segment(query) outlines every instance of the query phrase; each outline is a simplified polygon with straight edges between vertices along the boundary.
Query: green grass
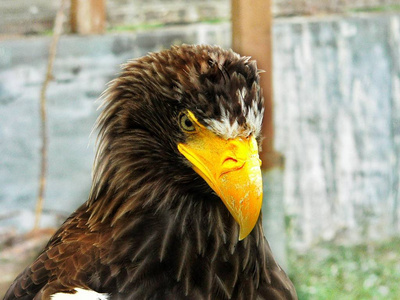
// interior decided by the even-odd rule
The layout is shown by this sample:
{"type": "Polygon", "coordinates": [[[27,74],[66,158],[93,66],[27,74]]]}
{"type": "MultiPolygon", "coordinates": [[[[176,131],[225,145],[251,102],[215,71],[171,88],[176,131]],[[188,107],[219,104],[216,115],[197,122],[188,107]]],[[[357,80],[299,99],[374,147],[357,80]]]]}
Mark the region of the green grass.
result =
{"type": "Polygon", "coordinates": [[[339,246],[331,244],[325,244],[319,245],[302,256],[291,251],[289,258],[291,267],[290,271],[290,275],[296,287],[298,295],[300,300],[309,300],[319,299],[323,300],[344,299],[344,300],[363,299],[385,300],[390,299],[400,299],[400,237],[387,242],[377,244],[373,243],[367,245],[351,246],[339,246]]]}

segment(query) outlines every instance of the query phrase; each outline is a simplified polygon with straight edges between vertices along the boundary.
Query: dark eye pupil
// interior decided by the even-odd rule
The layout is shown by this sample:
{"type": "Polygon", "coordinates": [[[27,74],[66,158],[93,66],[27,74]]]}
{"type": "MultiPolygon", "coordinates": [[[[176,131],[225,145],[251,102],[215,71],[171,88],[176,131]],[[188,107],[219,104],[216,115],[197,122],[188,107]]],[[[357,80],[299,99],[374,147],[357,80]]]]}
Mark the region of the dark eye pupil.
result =
{"type": "Polygon", "coordinates": [[[186,127],[188,127],[189,128],[193,126],[193,124],[189,119],[185,119],[185,122],[184,120],[186,127]]]}

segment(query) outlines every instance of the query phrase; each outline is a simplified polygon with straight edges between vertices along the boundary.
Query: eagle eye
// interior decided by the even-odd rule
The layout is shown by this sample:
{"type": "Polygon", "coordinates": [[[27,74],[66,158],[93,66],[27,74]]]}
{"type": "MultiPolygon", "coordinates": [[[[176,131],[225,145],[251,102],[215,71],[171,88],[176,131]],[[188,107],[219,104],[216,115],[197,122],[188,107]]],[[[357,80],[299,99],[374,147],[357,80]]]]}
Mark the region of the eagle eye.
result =
{"type": "Polygon", "coordinates": [[[185,113],[182,113],[179,117],[179,122],[180,126],[183,130],[187,132],[191,132],[195,131],[195,127],[193,122],[190,119],[185,113]]]}

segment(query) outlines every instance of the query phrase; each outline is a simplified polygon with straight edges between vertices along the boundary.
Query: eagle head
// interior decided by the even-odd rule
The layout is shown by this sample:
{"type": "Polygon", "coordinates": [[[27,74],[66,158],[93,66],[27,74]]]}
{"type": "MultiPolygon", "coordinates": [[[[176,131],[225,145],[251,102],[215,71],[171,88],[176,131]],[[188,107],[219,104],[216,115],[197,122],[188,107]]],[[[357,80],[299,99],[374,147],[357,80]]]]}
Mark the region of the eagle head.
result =
{"type": "MultiPolygon", "coordinates": [[[[250,233],[258,220],[262,201],[262,183],[259,154],[260,132],[263,115],[263,100],[259,84],[259,77],[255,61],[215,46],[198,46],[182,45],[130,61],[124,65],[121,75],[111,83],[104,95],[104,108],[98,122],[100,139],[95,167],[93,188],[91,198],[93,203],[104,194],[118,195],[119,191],[129,194],[129,186],[135,186],[133,193],[138,193],[137,185],[145,180],[150,193],[155,190],[154,195],[164,194],[174,186],[180,183],[180,190],[193,193],[209,193],[215,196],[212,201],[222,201],[240,227],[238,239],[243,239],[250,233]],[[169,179],[163,179],[162,188],[157,178],[167,173],[169,179]],[[138,175],[137,169],[147,170],[138,175]],[[121,188],[121,184],[129,185],[121,188]]],[[[144,206],[154,203],[159,207],[164,205],[162,199],[146,194],[144,206]]],[[[108,204],[109,208],[103,214],[103,219],[112,214],[111,210],[116,210],[115,205],[108,204]]],[[[131,209],[132,203],[116,213],[119,217],[131,209]]]]}

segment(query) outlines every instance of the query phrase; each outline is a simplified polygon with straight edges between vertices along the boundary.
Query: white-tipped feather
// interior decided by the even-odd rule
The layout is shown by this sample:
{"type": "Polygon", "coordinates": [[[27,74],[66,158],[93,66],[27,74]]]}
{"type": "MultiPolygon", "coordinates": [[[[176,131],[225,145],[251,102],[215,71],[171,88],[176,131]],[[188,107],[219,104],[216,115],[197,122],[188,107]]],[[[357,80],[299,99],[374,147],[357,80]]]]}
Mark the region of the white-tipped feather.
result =
{"type": "Polygon", "coordinates": [[[50,296],[51,300],[108,300],[110,295],[98,293],[92,290],[87,290],[79,288],[75,288],[76,293],[72,294],[70,293],[57,293],[50,296]]]}
{"type": "Polygon", "coordinates": [[[255,104],[247,109],[242,111],[248,113],[245,115],[246,119],[247,127],[245,128],[239,125],[236,119],[231,125],[229,114],[221,104],[221,120],[211,119],[206,119],[205,121],[210,129],[216,134],[226,139],[233,139],[239,137],[246,137],[253,133],[256,136],[258,136],[260,132],[263,118],[263,108],[260,113],[255,104]]]}

